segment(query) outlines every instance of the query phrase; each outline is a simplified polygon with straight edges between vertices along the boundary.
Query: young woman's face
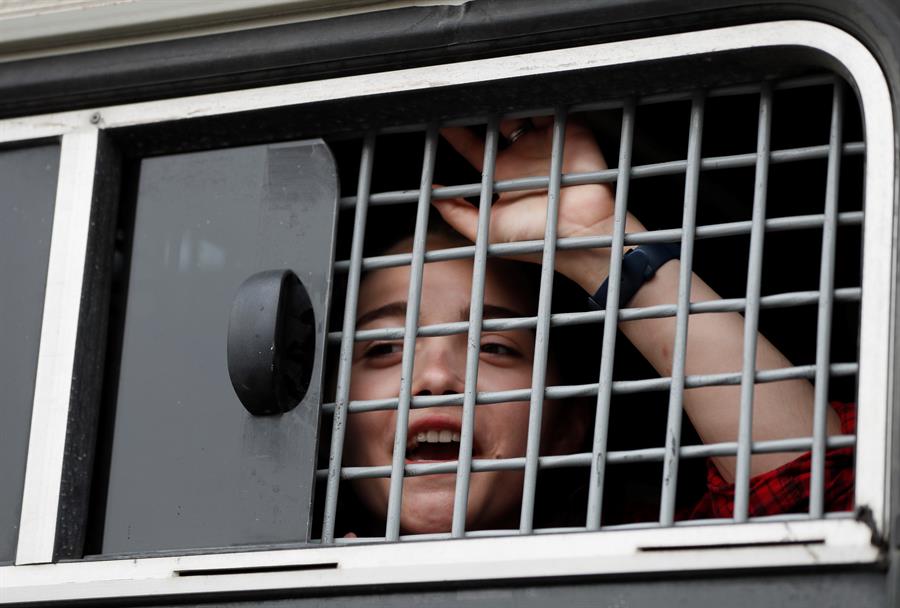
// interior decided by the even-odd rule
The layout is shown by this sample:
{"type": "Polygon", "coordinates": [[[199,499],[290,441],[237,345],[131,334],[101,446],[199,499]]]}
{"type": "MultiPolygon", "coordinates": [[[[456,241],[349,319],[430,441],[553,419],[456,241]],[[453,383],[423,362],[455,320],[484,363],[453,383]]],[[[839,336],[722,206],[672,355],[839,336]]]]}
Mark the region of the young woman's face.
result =
{"type": "MultiPolygon", "coordinates": [[[[524,330],[482,333],[477,386],[478,392],[528,388],[531,384],[535,333],[524,330]]],[[[446,336],[419,338],[416,344],[411,388],[413,395],[436,395],[464,393],[467,333],[446,336]]],[[[419,326],[447,322],[468,321],[472,274],[471,259],[425,264],[419,321],[419,326]]],[[[471,477],[467,515],[467,529],[518,526],[523,474],[519,471],[474,472],[471,477]]],[[[525,455],[529,413],[528,401],[476,406],[473,451],[474,459],[518,458],[525,455]]],[[[450,531],[456,478],[455,473],[404,478],[400,528],[406,533],[450,531]]],[[[410,410],[406,456],[406,463],[456,460],[462,421],[462,406],[448,406],[410,410]]],[[[397,397],[400,389],[402,340],[378,340],[357,343],[353,358],[350,400],[360,400],[397,397]]],[[[404,326],[409,284],[409,267],[399,267],[375,271],[366,276],[360,287],[357,330],[404,326]]],[[[397,414],[392,410],[350,414],[345,445],[346,466],[374,466],[391,464],[397,414]]],[[[522,284],[526,277],[512,263],[491,260],[487,266],[483,318],[533,316],[534,309],[522,284]]],[[[355,488],[363,502],[376,517],[383,519],[387,511],[389,478],[356,481],[355,488]]],[[[545,409],[544,432],[556,425],[549,417],[557,414],[551,402],[545,409]]],[[[553,369],[548,370],[548,383],[555,381],[553,369]]]]}

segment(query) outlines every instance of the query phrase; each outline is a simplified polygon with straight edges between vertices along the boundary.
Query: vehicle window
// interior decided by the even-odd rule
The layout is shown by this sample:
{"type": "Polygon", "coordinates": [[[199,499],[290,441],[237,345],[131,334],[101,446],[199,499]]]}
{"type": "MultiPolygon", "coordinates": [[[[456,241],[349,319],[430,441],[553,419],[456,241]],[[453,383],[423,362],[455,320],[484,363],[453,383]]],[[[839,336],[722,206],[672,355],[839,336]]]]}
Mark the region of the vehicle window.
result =
{"type": "Polygon", "coordinates": [[[39,345],[59,158],[59,147],[57,143],[21,149],[0,150],[0,233],[0,332],[3,337],[0,347],[0,376],[5,393],[0,403],[0,426],[3,438],[0,442],[0,477],[3,481],[3,490],[0,494],[0,563],[13,561],[15,557],[39,345]]]}
{"type": "Polygon", "coordinates": [[[308,536],[320,385],[315,372],[303,403],[280,416],[253,416],[240,403],[230,381],[226,352],[231,308],[242,282],[259,271],[291,268],[307,288],[319,329],[324,330],[331,257],[331,239],[337,195],[335,168],[325,145],[314,142],[299,142],[154,157],[141,161],[134,205],[133,235],[128,272],[115,277],[120,286],[127,282],[127,300],[120,303],[120,329],[111,350],[121,352],[117,377],[107,378],[108,406],[104,415],[113,433],[99,441],[109,450],[101,455],[100,474],[107,473],[94,500],[92,516],[100,527],[89,541],[98,553],[113,554],[284,542],[304,542],[308,536]]]}

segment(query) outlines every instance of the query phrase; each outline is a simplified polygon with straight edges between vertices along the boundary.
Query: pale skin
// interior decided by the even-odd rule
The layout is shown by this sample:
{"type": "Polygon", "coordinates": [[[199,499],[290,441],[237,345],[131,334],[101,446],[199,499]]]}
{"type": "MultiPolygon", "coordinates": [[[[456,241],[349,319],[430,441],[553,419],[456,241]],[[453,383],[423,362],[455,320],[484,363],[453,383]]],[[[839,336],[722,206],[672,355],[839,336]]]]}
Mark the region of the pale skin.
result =
{"type": "MultiPolygon", "coordinates": [[[[804,379],[755,386],[752,434],[754,441],[809,436],[813,418],[813,386],[804,379]]],[[[685,375],[741,371],[744,321],[738,313],[692,314],[689,323],[685,375]]],[[[479,364],[478,391],[490,391],[529,387],[533,357],[533,332],[521,330],[483,335],[479,364]]],[[[412,383],[413,394],[454,394],[464,392],[466,335],[418,339],[412,383]]],[[[426,265],[419,325],[468,320],[472,265],[470,259],[426,265]]],[[[486,472],[472,475],[467,515],[467,530],[515,525],[521,493],[521,472],[486,472]]],[[[448,531],[451,523],[455,475],[407,478],[402,499],[401,530],[408,533],[448,531]]],[[[524,455],[527,428],[527,402],[476,407],[475,458],[506,458],[524,455]]],[[[740,386],[689,389],[684,394],[684,409],[704,443],[734,442],[739,434],[740,386]]],[[[613,231],[614,192],[608,185],[563,187],[560,194],[558,237],[608,235],[613,231]]],[[[368,275],[360,287],[359,329],[404,326],[409,267],[378,270],[368,275]]],[[[491,208],[490,243],[543,239],[547,204],[547,191],[503,192],[491,208]]],[[[399,391],[399,373],[402,347],[395,342],[358,344],[353,361],[351,400],[395,397],[399,391]]],[[[396,415],[392,410],[351,415],[348,426],[347,465],[370,466],[390,463],[396,415]]],[[[553,119],[535,118],[532,129],[496,155],[496,180],[549,173],[553,119]]],[[[663,377],[671,375],[676,322],[672,317],[621,323],[620,330],[663,377]]],[[[557,251],[555,269],[591,293],[608,277],[610,254],[609,248],[557,251]]],[[[534,315],[534,310],[522,310],[520,290],[515,285],[515,272],[496,259],[488,264],[484,305],[505,317],[534,315]]],[[[603,170],[607,165],[593,134],[581,121],[569,120],[566,130],[563,173],[603,170]]],[[[569,415],[562,424],[559,404],[549,403],[542,424],[542,453],[571,453],[581,442],[587,425],[569,415]]],[[[628,304],[633,308],[675,303],[681,264],[675,259],[662,266],[628,304]]],[[[465,200],[451,199],[432,203],[444,220],[466,239],[475,241],[479,211],[465,200]]],[[[468,128],[443,129],[442,136],[479,171],[484,153],[484,141],[468,128]]],[[[411,411],[410,434],[428,426],[458,430],[461,407],[411,411]]],[[[357,482],[357,493],[374,515],[383,519],[387,509],[387,478],[357,482]]],[[[756,368],[762,370],[788,367],[792,364],[765,338],[758,334],[756,368]]],[[[796,458],[796,453],[756,454],[751,460],[751,476],[766,472],[796,458]]],[[[691,302],[714,300],[720,297],[698,276],[692,275],[691,302]]],[[[726,481],[734,480],[736,459],[721,457],[712,459],[726,481]]],[[[827,433],[840,433],[840,423],[835,411],[827,409],[827,433]]],[[[644,231],[643,225],[629,213],[626,220],[626,233],[644,231]]],[[[508,137],[523,121],[501,122],[501,134],[508,137]]],[[[428,249],[454,246],[432,238],[428,249]]],[[[540,264],[540,254],[516,259],[540,264]]],[[[407,458],[423,458],[408,446],[407,458]]],[[[548,384],[553,385],[556,372],[548,369],[548,384]]]]}

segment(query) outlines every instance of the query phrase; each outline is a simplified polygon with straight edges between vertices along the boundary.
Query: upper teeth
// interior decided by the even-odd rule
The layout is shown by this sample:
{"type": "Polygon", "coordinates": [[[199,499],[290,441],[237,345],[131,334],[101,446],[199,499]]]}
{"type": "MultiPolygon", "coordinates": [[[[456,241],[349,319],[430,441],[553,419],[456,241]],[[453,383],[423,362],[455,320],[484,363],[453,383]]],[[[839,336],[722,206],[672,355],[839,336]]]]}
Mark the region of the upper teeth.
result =
{"type": "Polygon", "coordinates": [[[460,433],[453,432],[449,430],[429,430],[427,431],[419,432],[416,437],[417,443],[439,443],[460,442],[460,433]]]}

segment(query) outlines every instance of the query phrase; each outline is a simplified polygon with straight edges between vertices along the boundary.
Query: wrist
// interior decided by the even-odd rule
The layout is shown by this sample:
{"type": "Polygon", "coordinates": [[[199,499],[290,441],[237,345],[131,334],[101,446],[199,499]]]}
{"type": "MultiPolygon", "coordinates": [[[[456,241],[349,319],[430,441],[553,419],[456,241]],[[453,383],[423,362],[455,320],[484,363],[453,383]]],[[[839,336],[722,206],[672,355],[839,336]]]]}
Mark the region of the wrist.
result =
{"type": "Polygon", "coordinates": [[[607,247],[600,249],[594,249],[563,251],[557,251],[557,257],[556,270],[578,285],[588,293],[593,293],[597,286],[604,282],[608,276],[609,271],[610,251],[607,247]]]}
{"type": "MultiPolygon", "coordinates": [[[[591,294],[608,278],[611,255],[611,247],[557,251],[556,258],[556,270],[580,286],[586,293],[591,294]]],[[[598,223],[586,228],[581,228],[563,236],[588,236],[609,235],[614,231],[614,222],[611,216],[598,223]]],[[[626,235],[645,231],[647,229],[629,212],[625,221],[625,231],[626,235]]],[[[623,247],[623,255],[634,246],[630,245],[623,247]]]]}
{"type": "MultiPolygon", "coordinates": [[[[658,270],[671,261],[679,259],[680,248],[673,244],[655,243],[640,246],[630,250],[623,258],[618,285],[618,307],[625,307],[636,295],[643,286],[654,277],[658,270]]],[[[606,309],[610,286],[607,278],[589,298],[589,304],[593,309],[606,309]]]]}

